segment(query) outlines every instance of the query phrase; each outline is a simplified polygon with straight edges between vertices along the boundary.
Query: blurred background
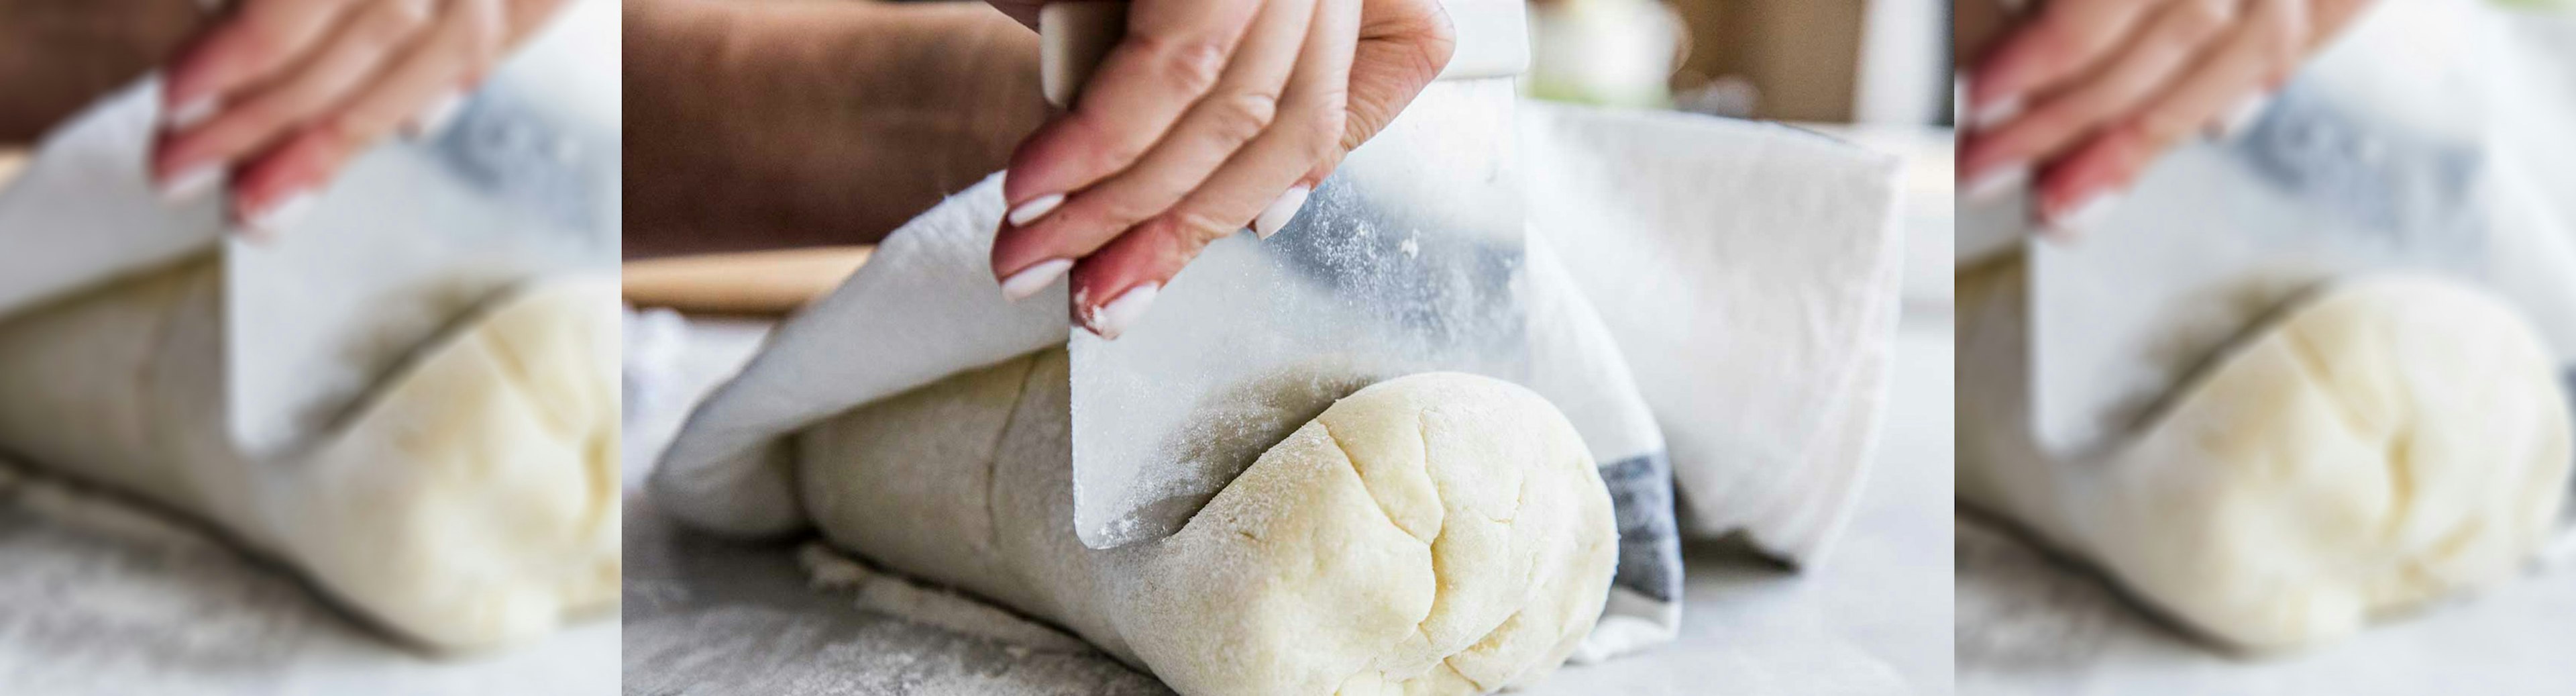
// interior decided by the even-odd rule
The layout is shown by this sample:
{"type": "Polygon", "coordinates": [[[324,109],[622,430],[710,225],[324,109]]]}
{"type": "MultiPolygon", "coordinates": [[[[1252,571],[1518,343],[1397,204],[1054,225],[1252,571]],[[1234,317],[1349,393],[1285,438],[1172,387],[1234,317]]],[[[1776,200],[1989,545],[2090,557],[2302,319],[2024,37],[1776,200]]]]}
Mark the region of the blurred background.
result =
{"type": "Polygon", "coordinates": [[[130,81],[165,61],[199,24],[201,12],[193,0],[0,0],[0,150],[24,147],[50,127],[100,95],[130,81]]]}

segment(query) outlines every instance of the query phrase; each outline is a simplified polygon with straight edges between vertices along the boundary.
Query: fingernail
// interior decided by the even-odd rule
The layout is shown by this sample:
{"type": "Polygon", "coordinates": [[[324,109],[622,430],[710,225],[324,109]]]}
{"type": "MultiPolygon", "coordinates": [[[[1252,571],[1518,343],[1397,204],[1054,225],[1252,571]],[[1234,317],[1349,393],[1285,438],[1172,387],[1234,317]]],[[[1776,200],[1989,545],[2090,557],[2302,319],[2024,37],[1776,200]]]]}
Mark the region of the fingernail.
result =
{"type": "Polygon", "coordinates": [[[1011,275],[1001,282],[1001,289],[1007,300],[1015,302],[1034,295],[1048,287],[1065,273],[1074,263],[1069,259],[1050,259],[1030,266],[1011,275]]]}
{"type": "Polygon", "coordinates": [[[215,164],[200,164],[182,171],[164,180],[160,186],[158,192],[163,202],[175,204],[193,200],[221,185],[226,177],[226,168],[215,164]]]}
{"type": "Polygon", "coordinates": [[[1006,216],[1008,223],[1014,227],[1024,226],[1057,208],[1065,199],[1064,194],[1049,194],[1026,202],[1010,210],[1006,216]]]}
{"type": "Polygon", "coordinates": [[[2118,193],[2106,192],[2096,194],[2062,214],[2050,216],[2049,227],[2061,237],[2069,238],[2098,226],[2116,205],[2121,197],[2118,193]]]}
{"type": "Polygon", "coordinates": [[[217,102],[211,97],[200,97],[172,109],[165,113],[164,124],[167,131],[183,131],[201,124],[210,119],[217,112],[217,102]]]}
{"type": "Polygon", "coordinates": [[[2025,163],[2014,163],[1994,168],[1977,176],[1964,186],[1964,197],[1968,202],[1979,204],[1992,202],[2027,184],[2032,173],[2029,165],[2025,163]]]}
{"type": "Polygon", "coordinates": [[[2256,123],[2269,105],[2272,95],[2268,92],[2258,92],[2246,96],[2225,112],[2214,125],[2212,132],[2216,138],[2223,140],[2235,138],[2256,123]]]}
{"type": "Polygon", "coordinates": [[[2023,106],[2022,98],[2016,95],[2002,98],[1992,102],[1972,113],[1970,120],[1970,132],[1980,132],[1990,130],[2010,121],[2021,114],[2023,106]]]}
{"type": "Polygon", "coordinates": [[[443,131],[461,111],[464,103],[463,93],[451,91],[434,100],[406,125],[406,136],[417,140],[443,131]]]}
{"type": "Polygon", "coordinates": [[[1105,339],[1114,340],[1143,317],[1158,293],[1158,283],[1145,283],[1132,287],[1116,299],[1092,312],[1085,323],[1094,333],[1105,339]]]}
{"type": "Polygon", "coordinates": [[[1294,219],[1311,193],[1310,187],[1301,185],[1289,188],[1276,200],[1262,211],[1255,219],[1253,229],[1260,238],[1266,239],[1280,231],[1294,219]]]}
{"type": "Polygon", "coordinates": [[[298,191],[267,207],[251,214],[245,222],[252,232],[262,237],[273,236],[294,226],[309,214],[319,200],[312,192],[298,191]]]}

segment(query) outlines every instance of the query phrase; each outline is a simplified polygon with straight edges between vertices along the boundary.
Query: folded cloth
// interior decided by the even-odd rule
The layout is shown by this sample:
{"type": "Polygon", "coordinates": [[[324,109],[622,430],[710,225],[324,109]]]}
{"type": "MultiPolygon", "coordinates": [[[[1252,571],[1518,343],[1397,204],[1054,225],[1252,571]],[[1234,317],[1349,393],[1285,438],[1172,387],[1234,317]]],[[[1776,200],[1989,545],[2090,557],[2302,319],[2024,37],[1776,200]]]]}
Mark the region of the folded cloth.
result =
{"type": "Polygon", "coordinates": [[[43,139],[24,173],[0,189],[0,252],[0,316],[6,316],[107,280],[181,260],[214,245],[222,229],[221,203],[213,196],[165,207],[152,189],[146,163],[161,120],[158,78],[150,76],[90,106],[43,139]]]}
{"type": "MultiPolygon", "coordinates": [[[[1562,410],[1592,451],[1615,502],[1622,540],[1610,607],[1575,659],[1598,659],[1669,640],[1678,624],[1681,575],[1673,484],[1679,480],[1710,534],[1745,527],[1764,548],[1805,563],[1815,560],[1845,516],[1873,438],[1897,296],[1893,162],[1802,131],[1695,117],[1649,117],[1530,104],[1522,108],[1533,190],[1525,294],[1533,365],[1527,385],[1562,410]],[[1710,195],[1711,185],[1745,187],[1746,195],[1710,195]]],[[[810,526],[795,488],[790,436],[827,418],[955,374],[1062,343],[1069,334],[1062,286],[1014,304],[995,291],[986,254],[1003,211],[998,174],[945,201],[893,233],[846,283],[779,326],[746,367],[695,409],[647,482],[649,491],[681,520],[709,530],[744,536],[784,535],[810,526]]]]}

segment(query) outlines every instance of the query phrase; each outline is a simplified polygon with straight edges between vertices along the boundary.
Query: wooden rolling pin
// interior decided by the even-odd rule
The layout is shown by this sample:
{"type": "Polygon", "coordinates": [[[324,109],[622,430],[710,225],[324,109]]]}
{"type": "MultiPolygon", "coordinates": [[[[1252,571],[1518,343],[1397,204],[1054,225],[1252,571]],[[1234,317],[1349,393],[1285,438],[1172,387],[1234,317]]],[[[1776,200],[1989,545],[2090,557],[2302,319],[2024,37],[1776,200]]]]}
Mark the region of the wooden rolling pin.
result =
{"type": "Polygon", "coordinates": [[[770,316],[785,315],[838,286],[847,276],[863,264],[873,250],[873,246],[837,246],[662,258],[625,262],[621,273],[625,301],[638,307],[665,307],[686,313],[770,316]]]}

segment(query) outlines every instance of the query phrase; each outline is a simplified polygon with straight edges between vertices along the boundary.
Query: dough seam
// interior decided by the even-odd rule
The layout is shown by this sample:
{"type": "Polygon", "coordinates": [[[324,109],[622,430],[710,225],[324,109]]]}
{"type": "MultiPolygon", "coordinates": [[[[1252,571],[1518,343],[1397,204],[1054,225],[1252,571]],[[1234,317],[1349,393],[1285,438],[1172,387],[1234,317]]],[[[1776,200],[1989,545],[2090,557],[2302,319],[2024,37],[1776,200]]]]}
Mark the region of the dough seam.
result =
{"type": "MultiPolygon", "coordinates": [[[[1022,403],[1031,392],[1032,383],[1044,377],[1044,372],[1034,368],[1034,361],[1015,359],[1005,362],[1016,367],[1022,371],[1018,379],[1019,389],[1013,394],[1005,411],[1002,426],[995,431],[985,451],[998,453],[1004,451],[1009,435],[1015,431],[1014,426],[1018,425],[1022,403]]],[[[1002,456],[985,457],[983,494],[987,520],[1004,519],[998,506],[999,497],[997,489],[1002,456]]],[[[1001,524],[987,524],[982,545],[986,550],[1001,548],[1001,524]]]]}
{"type": "MultiPolygon", "coordinates": [[[[1435,486],[1431,492],[1434,501],[1440,503],[1440,518],[1434,522],[1436,526],[1429,539],[1423,539],[1396,520],[1374,488],[1370,487],[1368,477],[1359,469],[1358,460],[1340,436],[1334,432],[1332,426],[1320,420],[1312,421],[1321,426],[1328,440],[1333,443],[1363,491],[1369,495],[1374,507],[1391,526],[1428,547],[1436,548],[1436,543],[1441,533],[1446,531],[1446,503],[1435,486]]],[[[1428,443],[1427,436],[1419,439],[1427,464],[1428,458],[1428,443]]],[[[1417,413],[1416,420],[1417,433],[1420,437],[1421,424],[1417,413]]],[[[1432,558],[1437,564],[1437,553],[1432,558]]]]}
{"type": "MultiPolygon", "coordinates": [[[[492,362],[505,378],[499,382],[507,388],[532,401],[542,403],[531,388],[539,382],[524,364],[524,358],[492,331],[472,331],[472,338],[490,357],[492,362]]],[[[560,435],[579,434],[579,429],[568,421],[571,415],[557,412],[563,409],[543,408],[532,409],[545,427],[560,435]]],[[[509,299],[506,295],[501,301],[509,299]]]]}
{"type": "MultiPolygon", "coordinates": [[[[2306,331],[2292,329],[2283,331],[2286,345],[2301,375],[2308,378],[2308,384],[2321,385],[2336,384],[2335,375],[2322,354],[2306,331]]],[[[2378,434],[2383,429],[2370,427],[2367,419],[2355,410],[2357,406],[2342,399],[2320,398],[2345,427],[2355,434],[2378,434]]],[[[2282,317],[2283,322],[2297,314],[2293,313],[2282,317]]]]}

